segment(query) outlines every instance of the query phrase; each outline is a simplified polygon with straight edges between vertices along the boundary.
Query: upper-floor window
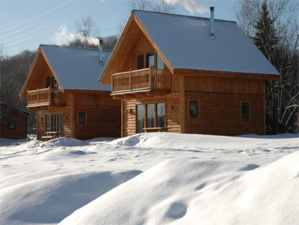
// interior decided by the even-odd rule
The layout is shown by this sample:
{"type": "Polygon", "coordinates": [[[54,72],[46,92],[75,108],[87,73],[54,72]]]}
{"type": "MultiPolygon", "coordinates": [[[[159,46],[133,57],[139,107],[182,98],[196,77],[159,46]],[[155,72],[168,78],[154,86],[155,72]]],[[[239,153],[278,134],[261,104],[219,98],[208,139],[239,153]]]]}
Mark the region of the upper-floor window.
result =
{"type": "Polygon", "coordinates": [[[46,88],[51,87],[49,88],[56,89],[60,89],[60,88],[54,76],[52,77],[47,77],[46,80],[46,88]]]}
{"type": "Polygon", "coordinates": [[[158,53],[151,53],[147,54],[144,55],[142,53],[141,55],[137,55],[137,69],[149,68],[158,69],[164,69],[164,63],[162,59],[161,58],[158,53]]]}

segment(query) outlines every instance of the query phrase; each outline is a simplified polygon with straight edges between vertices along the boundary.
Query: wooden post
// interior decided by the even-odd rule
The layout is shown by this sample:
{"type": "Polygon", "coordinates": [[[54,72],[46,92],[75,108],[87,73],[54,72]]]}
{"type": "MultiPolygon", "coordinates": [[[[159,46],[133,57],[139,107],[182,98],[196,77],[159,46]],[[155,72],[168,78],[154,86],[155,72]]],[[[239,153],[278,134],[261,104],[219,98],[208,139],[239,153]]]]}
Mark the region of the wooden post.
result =
{"type": "Polygon", "coordinates": [[[48,91],[48,100],[50,105],[52,103],[51,98],[52,100],[51,92],[51,88],[49,88],[48,91]]]}
{"type": "Polygon", "coordinates": [[[39,97],[40,99],[39,92],[39,88],[37,88],[37,103],[40,103],[39,97]]]}
{"type": "Polygon", "coordinates": [[[152,89],[152,78],[151,71],[151,67],[149,67],[149,88],[152,89]]]}
{"type": "Polygon", "coordinates": [[[131,92],[132,86],[132,73],[130,68],[129,77],[129,89],[131,92]]]}
{"type": "Polygon", "coordinates": [[[113,76],[113,71],[111,74],[111,90],[112,94],[114,90],[114,86],[113,79],[114,79],[113,76]]]}

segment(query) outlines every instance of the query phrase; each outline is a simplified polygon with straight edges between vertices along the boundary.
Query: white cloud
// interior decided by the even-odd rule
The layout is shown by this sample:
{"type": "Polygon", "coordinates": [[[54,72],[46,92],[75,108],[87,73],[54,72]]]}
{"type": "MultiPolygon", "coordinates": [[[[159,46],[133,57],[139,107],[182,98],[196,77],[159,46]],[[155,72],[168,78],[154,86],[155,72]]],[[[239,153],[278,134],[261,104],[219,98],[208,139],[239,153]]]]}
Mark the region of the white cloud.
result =
{"type": "Polygon", "coordinates": [[[205,6],[197,4],[197,3],[191,0],[165,0],[166,2],[167,3],[172,5],[179,4],[185,7],[185,9],[189,11],[192,14],[196,12],[202,14],[206,12],[208,12],[208,8],[205,7],[205,6]]]}
{"type": "Polygon", "coordinates": [[[97,38],[89,37],[85,37],[78,33],[75,33],[69,32],[66,24],[62,24],[58,29],[58,32],[55,32],[54,39],[55,44],[60,45],[62,45],[67,44],[67,43],[78,39],[82,41],[82,42],[87,41],[89,45],[93,44],[94,45],[98,45],[99,43],[97,38]]]}

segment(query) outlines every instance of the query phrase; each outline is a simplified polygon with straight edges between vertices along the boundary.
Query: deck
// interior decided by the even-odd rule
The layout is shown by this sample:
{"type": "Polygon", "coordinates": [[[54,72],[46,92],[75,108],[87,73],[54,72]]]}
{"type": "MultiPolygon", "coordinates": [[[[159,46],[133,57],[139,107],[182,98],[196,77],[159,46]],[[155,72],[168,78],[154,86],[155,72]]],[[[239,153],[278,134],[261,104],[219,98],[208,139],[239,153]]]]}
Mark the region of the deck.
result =
{"type": "Polygon", "coordinates": [[[155,91],[164,91],[169,92],[171,88],[171,81],[170,83],[171,76],[170,72],[164,70],[160,70],[156,69],[146,68],[147,69],[134,70],[125,72],[115,73],[112,74],[112,95],[120,95],[133,93],[137,93],[155,91]]]}
{"type": "Polygon", "coordinates": [[[43,106],[56,105],[65,105],[65,102],[64,95],[61,90],[54,89],[50,88],[43,88],[45,89],[40,89],[27,91],[27,108],[39,107],[43,106]]]}

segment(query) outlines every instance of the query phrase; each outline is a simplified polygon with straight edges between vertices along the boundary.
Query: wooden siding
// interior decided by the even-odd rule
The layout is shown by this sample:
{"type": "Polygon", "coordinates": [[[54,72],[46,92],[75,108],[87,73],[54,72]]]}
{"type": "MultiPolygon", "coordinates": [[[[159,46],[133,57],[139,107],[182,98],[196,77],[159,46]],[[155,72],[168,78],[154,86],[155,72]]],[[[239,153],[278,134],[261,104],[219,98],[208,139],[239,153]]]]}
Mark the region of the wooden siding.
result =
{"type": "Polygon", "coordinates": [[[17,139],[26,139],[27,137],[27,119],[25,115],[11,108],[1,104],[0,109],[1,120],[0,121],[0,138],[17,139]],[[14,129],[10,129],[8,126],[9,121],[10,122],[15,122],[15,126],[16,125],[14,129]]]}
{"type": "Polygon", "coordinates": [[[264,96],[262,95],[215,93],[192,93],[186,93],[185,112],[185,132],[188,133],[213,134],[218,135],[229,135],[252,134],[264,134],[265,130],[264,123],[264,96]],[[189,118],[189,101],[198,101],[198,118],[189,118]],[[241,102],[245,102],[249,103],[249,118],[241,118],[241,102]]]}
{"type": "Polygon", "coordinates": [[[224,93],[257,94],[264,94],[264,89],[265,81],[263,80],[238,79],[213,77],[185,76],[185,77],[185,81],[186,85],[185,90],[190,92],[195,91],[203,92],[224,93]]]}
{"type": "Polygon", "coordinates": [[[73,91],[65,93],[66,106],[50,106],[38,109],[38,127],[37,138],[42,139],[41,137],[45,135],[45,114],[63,113],[63,133],[65,137],[80,139],[89,139],[99,137],[120,137],[121,129],[120,101],[113,100],[109,92],[93,91],[73,91]],[[86,112],[86,124],[78,124],[78,112],[86,112]]]}

